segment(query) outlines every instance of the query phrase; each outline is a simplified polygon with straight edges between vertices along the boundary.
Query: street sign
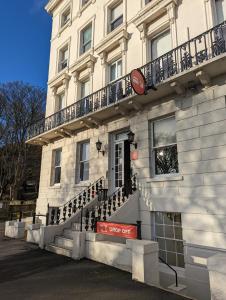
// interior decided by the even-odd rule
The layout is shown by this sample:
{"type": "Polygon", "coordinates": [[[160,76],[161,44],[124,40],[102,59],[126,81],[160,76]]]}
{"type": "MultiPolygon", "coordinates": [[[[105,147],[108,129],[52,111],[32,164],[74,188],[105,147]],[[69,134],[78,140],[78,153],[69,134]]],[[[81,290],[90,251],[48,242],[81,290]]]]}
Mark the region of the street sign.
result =
{"type": "Polygon", "coordinates": [[[146,80],[143,74],[140,69],[134,69],[130,74],[131,85],[135,93],[139,95],[144,95],[146,92],[146,80]]]}

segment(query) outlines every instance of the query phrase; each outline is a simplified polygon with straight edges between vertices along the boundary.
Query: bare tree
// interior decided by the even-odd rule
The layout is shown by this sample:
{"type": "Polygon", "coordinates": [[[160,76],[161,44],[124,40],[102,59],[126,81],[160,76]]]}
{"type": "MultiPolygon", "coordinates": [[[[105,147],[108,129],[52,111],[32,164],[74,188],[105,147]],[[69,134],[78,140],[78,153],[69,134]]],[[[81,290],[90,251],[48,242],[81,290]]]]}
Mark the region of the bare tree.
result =
{"type": "Polygon", "coordinates": [[[26,154],[30,147],[33,147],[25,144],[27,130],[30,125],[44,116],[44,106],[46,94],[44,90],[21,82],[11,82],[0,85],[0,200],[8,189],[9,190],[11,199],[15,198],[18,187],[23,182],[24,167],[26,158],[26,154]]]}

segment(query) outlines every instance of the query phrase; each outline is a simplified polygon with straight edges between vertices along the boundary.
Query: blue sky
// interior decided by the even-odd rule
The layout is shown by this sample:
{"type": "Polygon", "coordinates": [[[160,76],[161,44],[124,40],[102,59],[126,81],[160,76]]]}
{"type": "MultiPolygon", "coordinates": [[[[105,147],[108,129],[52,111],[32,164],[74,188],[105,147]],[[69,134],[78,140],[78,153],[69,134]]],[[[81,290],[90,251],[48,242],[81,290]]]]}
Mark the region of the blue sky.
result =
{"type": "Polygon", "coordinates": [[[33,85],[46,88],[48,76],[49,52],[50,43],[51,21],[51,16],[49,16],[43,8],[47,0],[1,0],[0,19],[0,83],[4,83],[9,81],[20,80],[33,85]]]}

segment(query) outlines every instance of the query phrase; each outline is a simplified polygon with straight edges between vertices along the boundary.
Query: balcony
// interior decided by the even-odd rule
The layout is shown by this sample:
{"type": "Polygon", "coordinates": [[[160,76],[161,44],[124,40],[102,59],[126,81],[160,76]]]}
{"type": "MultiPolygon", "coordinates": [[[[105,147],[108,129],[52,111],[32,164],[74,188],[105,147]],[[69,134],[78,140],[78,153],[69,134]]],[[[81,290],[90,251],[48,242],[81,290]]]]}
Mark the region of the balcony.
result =
{"type": "Polygon", "coordinates": [[[27,143],[44,145],[57,139],[74,135],[78,132],[87,128],[97,127],[102,124],[142,109],[147,105],[152,102],[175,93],[183,95],[186,88],[201,84],[204,86],[209,86],[213,78],[226,72],[226,21],[188,41],[155,60],[148,63],[140,68],[146,78],[147,90],[146,95],[139,96],[134,93],[130,83],[130,73],[123,77],[52,115],[37,122],[30,127],[27,132],[27,143]],[[157,88],[154,91],[153,87],[157,88]]]}

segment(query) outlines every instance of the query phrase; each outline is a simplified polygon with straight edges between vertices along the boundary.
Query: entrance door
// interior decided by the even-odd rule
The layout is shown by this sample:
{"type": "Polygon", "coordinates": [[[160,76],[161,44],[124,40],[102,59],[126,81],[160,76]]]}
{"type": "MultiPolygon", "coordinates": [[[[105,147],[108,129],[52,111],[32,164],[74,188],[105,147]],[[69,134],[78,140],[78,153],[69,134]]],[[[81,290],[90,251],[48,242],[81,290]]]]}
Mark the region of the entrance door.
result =
{"type": "Polygon", "coordinates": [[[131,170],[130,149],[130,144],[128,141],[127,131],[122,133],[119,133],[114,135],[113,139],[112,156],[112,170],[111,175],[112,173],[111,179],[110,177],[111,183],[112,191],[114,191],[124,185],[125,185],[126,190],[126,194],[128,194],[131,184],[131,170]]]}

